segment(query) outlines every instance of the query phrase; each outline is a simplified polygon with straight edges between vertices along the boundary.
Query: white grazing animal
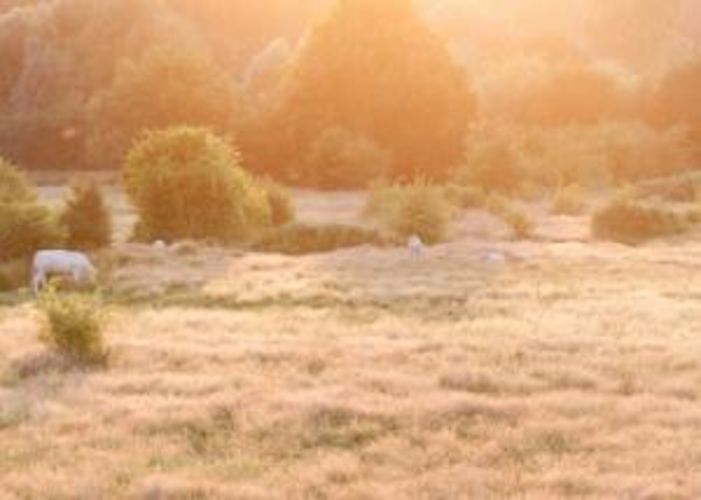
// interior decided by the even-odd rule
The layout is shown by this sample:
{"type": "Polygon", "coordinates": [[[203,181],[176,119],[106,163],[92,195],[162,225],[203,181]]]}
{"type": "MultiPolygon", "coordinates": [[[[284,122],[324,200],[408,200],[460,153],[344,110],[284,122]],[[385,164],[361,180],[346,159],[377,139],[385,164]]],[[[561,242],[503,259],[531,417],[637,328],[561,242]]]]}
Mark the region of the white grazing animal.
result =
{"type": "Polygon", "coordinates": [[[32,269],[32,287],[35,294],[38,294],[42,288],[46,286],[48,279],[53,275],[66,275],[70,276],[76,285],[94,284],[97,276],[97,272],[87,256],[83,253],[63,250],[44,250],[36,253],[33,260],[32,269]]]}
{"type": "Polygon", "coordinates": [[[419,259],[422,255],[424,251],[424,244],[421,239],[418,235],[412,235],[408,241],[408,247],[410,255],[413,259],[419,259]]]}

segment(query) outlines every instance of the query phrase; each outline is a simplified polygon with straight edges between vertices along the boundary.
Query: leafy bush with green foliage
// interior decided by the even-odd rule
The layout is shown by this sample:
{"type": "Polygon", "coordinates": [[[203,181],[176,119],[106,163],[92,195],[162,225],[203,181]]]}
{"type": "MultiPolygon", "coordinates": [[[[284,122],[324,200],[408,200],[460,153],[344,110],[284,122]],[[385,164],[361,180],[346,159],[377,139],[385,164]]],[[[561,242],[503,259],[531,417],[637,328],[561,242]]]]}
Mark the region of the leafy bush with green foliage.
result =
{"type": "Polygon", "coordinates": [[[317,225],[293,224],[287,226],[271,229],[255,244],[255,249],[261,251],[279,253],[291,255],[300,255],[333,251],[338,249],[354,247],[369,244],[379,244],[383,242],[381,235],[376,231],[354,226],[336,224],[330,225],[317,225]]]}
{"type": "Polygon", "coordinates": [[[314,186],[323,189],[366,189],[372,181],[383,178],[389,174],[393,163],[392,155],[371,140],[359,134],[354,133],[342,128],[336,127],[324,130],[311,145],[304,161],[304,166],[299,180],[301,184],[314,186]]]}
{"type": "Polygon", "coordinates": [[[148,133],[135,145],[128,155],[124,172],[127,193],[138,210],[140,217],[142,236],[169,241],[187,239],[201,240],[212,239],[223,242],[243,240],[253,233],[269,226],[271,222],[271,210],[265,190],[241,167],[239,154],[225,141],[203,128],[177,127],[148,133]]]}
{"type": "Polygon", "coordinates": [[[0,204],[13,203],[33,203],[37,201],[37,194],[34,187],[23,173],[17,167],[0,157],[0,204]]]}
{"type": "Polygon", "coordinates": [[[592,233],[596,238],[630,244],[641,243],[652,239],[676,235],[682,233],[688,229],[689,223],[687,217],[673,210],[658,206],[653,206],[633,200],[625,196],[618,196],[592,217],[592,233]]]}
{"type": "Polygon", "coordinates": [[[74,362],[85,365],[105,365],[108,358],[108,351],[104,344],[103,331],[105,316],[102,306],[95,296],[80,294],[60,294],[50,287],[42,294],[38,305],[44,314],[44,323],[41,330],[40,339],[74,362]]]}
{"type": "Polygon", "coordinates": [[[422,180],[418,180],[408,185],[378,188],[376,192],[370,196],[366,209],[367,213],[375,212],[378,219],[393,233],[403,238],[417,234],[426,244],[435,244],[445,239],[449,223],[455,209],[450,203],[442,187],[429,184],[422,180]]]}
{"type": "Polygon", "coordinates": [[[557,190],[552,200],[552,205],[551,209],[552,213],[559,215],[578,215],[585,211],[587,206],[586,196],[582,189],[576,184],[571,184],[557,190]]]}
{"type": "Polygon", "coordinates": [[[65,208],[61,216],[61,221],[67,231],[67,244],[70,248],[83,249],[94,249],[108,246],[111,242],[112,230],[112,221],[110,212],[106,204],[101,190],[95,182],[73,183],[69,196],[67,196],[65,208]]]}
{"type": "Polygon", "coordinates": [[[282,185],[269,178],[265,178],[259,181],[265,192],[270,208],[270,215],[272,226],[279,226],[287,224],[294,221],[296,216],[294,203],[288,190],[282,185]]]}
{"type": "Polygon", "coordinates": [[[0,204],[0,261],[5,261],[20,258],[29,257],[38,250],[42,249],[60,247],[65,240],[65,234],[54,215],[50,210],[40,205],[24,203],[0,204]]]}

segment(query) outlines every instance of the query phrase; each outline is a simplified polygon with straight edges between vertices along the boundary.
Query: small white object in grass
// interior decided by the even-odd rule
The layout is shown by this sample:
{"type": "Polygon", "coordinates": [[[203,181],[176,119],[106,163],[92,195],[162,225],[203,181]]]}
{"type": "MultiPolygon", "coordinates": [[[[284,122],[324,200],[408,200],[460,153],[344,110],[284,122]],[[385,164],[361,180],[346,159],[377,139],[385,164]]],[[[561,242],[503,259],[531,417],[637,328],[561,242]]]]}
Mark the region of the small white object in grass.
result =
{"type": "Polygon", "coordinates": [[[61,250],[43,250],[37,252],[34,257],[32,265],[32,289],[36,295],[45,287],[50,276],[55,275],[63,275],[70,276],[75,285],[90,285],[95,283],[97,276],[97,272],[87,256],[80,252],[61,250]]]}
{"type": "Polygon", "coordinates": [[[492,250],[484,253],[482,259],[484,262],[488,263],[501,264],[506,262],[507,258],[505,254],[501,252],[492,250]]]}
{"type": "Polygon", "coordinates": [[[408,241],[408,247],[410,255],[413,259],[419,259],[422,255],[424,251],[425,246],[421,238],[417,235],[412,235],[408,241]]]}
{"type": "Polygon", "coordinates": [[[167,247],[166,243],[162,240],[158,240],[153,243],[153,247],[160,250],[162,249],[166,249],[167,247]]]}

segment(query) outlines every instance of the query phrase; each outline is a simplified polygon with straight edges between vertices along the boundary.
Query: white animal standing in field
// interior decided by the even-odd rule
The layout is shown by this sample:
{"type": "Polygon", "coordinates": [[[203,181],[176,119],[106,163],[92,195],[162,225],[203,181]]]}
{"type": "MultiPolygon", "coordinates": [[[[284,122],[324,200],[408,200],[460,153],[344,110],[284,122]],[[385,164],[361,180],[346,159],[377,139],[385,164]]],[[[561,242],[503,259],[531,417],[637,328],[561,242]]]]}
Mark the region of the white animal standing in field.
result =
{"type": "Polygon", "coordinates": [[[94,284],[97,276],[97,272],[87,256],[80,252],[60,250],[44,250],[36,253],[33,260],[32,269],[32,288],[35,294],[38,294],[46,285],[49,278],[53,275],[63,275],[70,276],[75,285],[85,285],[94,284]]]}
{"type": "Polygon", "coordinates": [[[412,258],[417,260],[420,259],[424,252],[425,246],[421,239],[418,235],[414,234],[409,238],[408,243],[408,247],[410,255],[412,258]]]}

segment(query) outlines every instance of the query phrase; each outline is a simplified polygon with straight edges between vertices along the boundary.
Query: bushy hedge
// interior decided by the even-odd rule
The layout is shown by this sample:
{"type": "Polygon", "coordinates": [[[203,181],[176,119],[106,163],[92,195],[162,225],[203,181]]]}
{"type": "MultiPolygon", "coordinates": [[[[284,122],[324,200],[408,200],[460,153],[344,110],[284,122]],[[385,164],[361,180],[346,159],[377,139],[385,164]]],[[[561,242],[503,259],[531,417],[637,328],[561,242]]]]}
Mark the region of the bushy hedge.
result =
{"type": "Polygon", "coordinates": [[[595,213],[592,219],[592,233],[596,238],[630,244],[640,243],[652,239],[670,236],[682,233],[689,227],[688,217],[672,210],[635,201],[623,196],[619,196],[610,202],[606,207],[595,213]]]}
{"type": "Polygon", "coordinates": [[[339,249],[359,246],[367,244],[382,244],[382,236],[375,231],[359,227],[339,224],[323,225],[292,224],[287,226],[270,230],[256,243],[255,250],[292,255],[300,255],[333,251],[339,249]]]}
{"type": "Polygon", "coordinates": [[[112,233],[112,218],[101,191],[95,182],[73,183],[71,191],[66,201],[66,205],[60,220],[67,230],[67,243],[69,247],[80,249],[91,249],[100,248],[110,245],[112,233]]]}
{"type": "Polygon", "coordinates": [[[224,242],[244,239],[253,232],[271,224],[271,209],[265,190],[242,168],[239,155],[225,140],[204,129],[187,127],[177,127],[148,133],[139,140],[127,156],[124,173],[127,192],[139,212],[142,232],[149,238],[169,241],[183,239],[213,239],[224,242]]]}

